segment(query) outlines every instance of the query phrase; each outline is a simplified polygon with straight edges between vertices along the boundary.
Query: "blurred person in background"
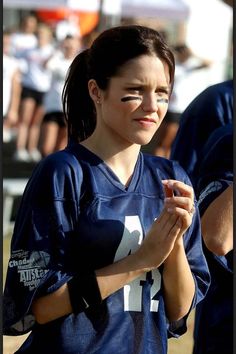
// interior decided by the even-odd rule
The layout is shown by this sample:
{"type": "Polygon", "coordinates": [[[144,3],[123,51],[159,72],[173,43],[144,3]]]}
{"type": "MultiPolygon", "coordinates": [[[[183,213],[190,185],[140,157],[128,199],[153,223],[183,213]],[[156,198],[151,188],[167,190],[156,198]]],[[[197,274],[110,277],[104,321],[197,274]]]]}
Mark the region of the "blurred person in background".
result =
{"type": "Polygon", "coordinates": [[[11,39],[11,49],[12,53],[16,58],[20,58],[24,53],[25,50],[31,49],[36,47],[37,45],[37,31],[38,21],[36,16],[32,14],[31,14],[24,16],[21,22],[19,31],[16,31],[12,34],[11,39]]]}
{"type": "Polygon", "coordinates": [[[211,133],[217,128],[232,122],[233,118],[233,80],[228,80],[208,87],[195,98],[186,109],[181,116],[180,125],[171,149],[171,154],[170,158],[178,161],[188,174],[194,187],[196,186],[196,180],[198,179],[199,165],[204,157],[203,152],[203,148],[211,133]]]}
{"type": "Polygon", "coordinates": [[[46,156],[51,153],[65,148],[67,141],[67,132],[65,119],[62,106],[62,93],[65,80],[66,74],[72,61],[81,49],[81,40],[78,36],[67,35],[59,47],[45,65],[52,75],[52,79],[50,88],[46,93],[44,99],[45,116],[44,116],[41,129],[41,138],[40,149],[43,156],[46,156]]]}
{"type": "Polygon", "coordinates": [[[80,27],[79,20],[79,16],[75,14],[74,15],[72,10],[71,14],[69,11],[67,18],[59,21],[56,23],[55,30],[55,36],[58,42],[60,42],[65,39],[68,35],[75,37],[81,37],[80,27]]]}
{"type": "Polygon", "coordinates": [[[192,100],[201,92],[204,87],[204,83],[201,85],[195,83],[198,79],[199,69],[201,73],[210,66],[210,61],[200,58],[193,54],[190,48],[185,44],[180,44],[173,47],[176,63],[175,72],[175,79],[172,93],[166,118],[162,124],[155,137],[155,141],[154,154],[168,158],[170,157],[171,147],[179,127],[179,123],[181,119],[181,115],[192,100]]]}
{"type": "Polygon", "coordinates": [[[205,295],[209,285],[209,274],[207,264],[202,251],[199,214],[193,189],[187,175],[179,165],[172,161],[140,152],[141,145],[149,143],[165,116],[174,79],[174,58],[172,52],[157,31],[143,26],[119,26],[105,31],[96,38],[91,47],[78,54],[71,64],[63,92],[63,106],[68,126],[68,144],[66,149],[46,156],[36,167],[27,185],[16,220],[11,246],[11,252],[4,294],[4,333],[12,336],[32,331],[17,353],[52,354],[86,354],[90,353],[105,354],[121,352],[125,354],[167,354],[168,336],[178,337],[187,330],[186,321],[191,310],[205,295]]]}
{"type": "Polygon", "coordinates": [[[23,161],[28,162],[30,161],[37,162],[41,159],[41,155],[38,149],[38,145],[41,125],[44,113],[43,99],[45,94],[49,89],[51,84],[51,71],[45,67],[45,63],[54,52],[53,37],[51,29],[46,24],[39,24],[37,32],[38,43],[36,48],[25,50],[20,59],[24,59],[24,68],[22,80],[22,91],[20,109],[20,113],[17,138],[16,143],[16,150],[14,154],[14,159],[17,161],[23,161]]]}
{"type": "Polygon", "coordinates": [[[203,243],[203,248],[208,264],[211,276],[211,284],[205,298],[197,305],[195,313],[194,342],[194,347],[193,354],[233,354],[233,127],[232,123],[218,128],[211,134],[203,149],[202,159],[199,168],[199,173],[196,183],[196,191],[201,218],[203,243]]]}
{"type": "Polygon", "coordinates": [[[11,38],[12,34],[8,31],[4,31],[3,34],[3,142],[7,143],[8,142],[15,138],[17,131],[19,108],[21,92],[21,74],[19,68],[18,62],[11,54],[11,38]]]}

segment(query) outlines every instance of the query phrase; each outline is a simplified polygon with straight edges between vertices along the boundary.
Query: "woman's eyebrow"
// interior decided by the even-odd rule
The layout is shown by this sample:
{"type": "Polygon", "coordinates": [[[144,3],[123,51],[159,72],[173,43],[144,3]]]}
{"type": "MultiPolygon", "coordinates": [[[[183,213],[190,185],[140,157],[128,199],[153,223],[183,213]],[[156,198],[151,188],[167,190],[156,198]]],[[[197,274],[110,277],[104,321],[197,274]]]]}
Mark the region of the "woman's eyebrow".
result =
{"type": "MultiPolygon", "coordinates": [[[[139,82],[134,82],[130,83],[126,83],[125,86],[126,88],[130,88],[130,89],[138,87],[140,88],[144,88],[149,86],[148,84],[141,82],[143,83],[139,82]]],[[[157,85],[156,89],[161,91],[169,93],[170,91],[170,86],[168,85],[169,86],[161,85],[157,85]]]]}
{"type": "Polygon", "coordinates": [[[168,86],[160,86],[156,88],[158,89],[157,90],[168,93],[170,92],[170,87],[168,86]]]}

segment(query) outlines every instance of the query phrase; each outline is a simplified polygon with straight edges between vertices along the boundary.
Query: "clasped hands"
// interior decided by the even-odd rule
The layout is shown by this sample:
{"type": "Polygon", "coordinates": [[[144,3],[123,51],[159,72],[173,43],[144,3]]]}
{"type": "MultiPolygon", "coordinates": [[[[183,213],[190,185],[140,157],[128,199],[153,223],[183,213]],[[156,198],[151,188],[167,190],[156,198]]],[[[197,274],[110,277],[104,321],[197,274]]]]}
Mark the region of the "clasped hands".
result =
{"type": "Polygon", "coordinates": [[[180,181],[170,179],[162,181],[165,193],[164,207],[161,213],[154,222],[137,252],[137,256],[141,259],[142,265],[147,271],[155,268],[159,266],[164,262],[171,252],[176,244],[183,245],[183,236],[191,224],[193,216],[195,210],[194,205],[194,193],[192,187],[180,181]]]}

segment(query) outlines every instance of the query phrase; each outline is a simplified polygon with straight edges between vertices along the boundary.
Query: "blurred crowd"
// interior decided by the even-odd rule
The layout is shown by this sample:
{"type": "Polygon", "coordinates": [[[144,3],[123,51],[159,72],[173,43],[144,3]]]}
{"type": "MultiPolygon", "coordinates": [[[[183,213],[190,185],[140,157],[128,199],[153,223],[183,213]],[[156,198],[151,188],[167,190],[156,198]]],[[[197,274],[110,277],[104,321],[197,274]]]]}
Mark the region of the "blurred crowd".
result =
{"type": "MultiPolygon", "coordinates": [[[[81,37],[79,25],[74,22],[60,21],[53,27],[38,20],[34,14],[28,14],[23,19],[18,30],[4,30],[3,35],[3,143],[14,142],[16,147],[13,156],[14,161],[37,162],[43,157],[51,153],[64,148],[67,143],[67,135],[61,97],[67,71],[74,57],[82,50],[89,46],[93,37],[96,36],[96,30],[85,37],[81,37]]],[[[181,114],[188,105],[205,87],[199,78],[199,72],[205,70],[211,65],[209,61],[196,57],[185,43],[177,43],[172,47],[176,58],[176,67],[175,82],[167,115],[162,125],[154,139],[154,144],[150,151],[154,154],[169,158],[172,143],[178,129],[181,114]]]]}
{"type": "Polygon", "coordinates": [[[73,24],[60,22],[54,29],[45,23],[39,22],[36,16],[30,14],[24,17],[20,27],[17,31],[4,30],[3,35],[3,143],[15,141],[15,149],[13,157],[14,161],[38,162],[42,157],[65,147],[67,140],[66,126],[62,108],[61,96],[67,71],[77,53],[85,48],[87,44],[80,35],[79,28],[73,24]]]}

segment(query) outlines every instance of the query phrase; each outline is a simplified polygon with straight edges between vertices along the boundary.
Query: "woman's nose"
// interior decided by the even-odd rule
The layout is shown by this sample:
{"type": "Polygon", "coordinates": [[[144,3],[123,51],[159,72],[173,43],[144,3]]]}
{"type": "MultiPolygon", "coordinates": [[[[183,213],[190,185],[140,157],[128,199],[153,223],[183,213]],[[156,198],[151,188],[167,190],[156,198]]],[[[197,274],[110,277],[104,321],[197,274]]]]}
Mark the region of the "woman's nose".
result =
{"type": "Polygon", "coordinates": [[[149,95],[145,97],[143,97],[143,98],[141,106],[143,111],[148,112],[156,112],[158,110],[157,97],[154,95],[149,95]]]}

